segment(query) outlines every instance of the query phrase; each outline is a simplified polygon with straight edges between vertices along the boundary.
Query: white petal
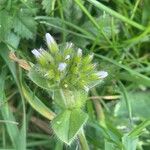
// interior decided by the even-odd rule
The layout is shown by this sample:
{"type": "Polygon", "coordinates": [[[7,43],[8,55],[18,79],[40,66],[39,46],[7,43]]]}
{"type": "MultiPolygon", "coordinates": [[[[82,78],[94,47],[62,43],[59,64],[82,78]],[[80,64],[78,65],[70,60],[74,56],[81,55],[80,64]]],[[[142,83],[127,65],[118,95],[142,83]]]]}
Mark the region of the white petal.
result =
{"type": "Polygon", "coordinates": [[[62,71],[66,68],[67,64],[65,63],[60,63],[58,67],[58,70],[61,71],[62,71]]]}
{"type": "Polygon", "coordinates": [[[92,60],[94,56],[94,53],[93,53],[88,57],[92,60]]]}
{"type": "Polygon", "coordinates": [[[82,55],[82,49],[78,48],[77,54],[80,58],[82,55]]]}
{"type": "Polygon", "coordinates": [[[97,74],[100,79],[102,79],[108,76],[108,72],[104,71],[99,71],[97,74]]]}
{"type": "Polygon", "coordinates": [[[66,47],[66,49],[69,49],[73,47],[73,43],[69,42],[67,42],[66,47]]]}
{"type": "Polygon", "coordinates": [[[53,43],[55,43],[55,41],[53,37],[48,33],[46,33],[46,36],[45,34],[47,44],[49,45],[53,43]]]}
{"type": "Polygon", "coordinates": [[[89,87],[85,86],[84,87],[85,91],[88,92],[89,92],[89,87]]]}
{"type": "Polygon", "coordinates": [[[39,58],[41,55],[41,54],[37,49],[33,49],[32,52],[35,56],[35,57],[39,58]]]}
{"type": "Polygon", "coordinates": [[[68,55],[65,57],[65,61],[66,60],[70,59],[70,55],[68,55]]]}

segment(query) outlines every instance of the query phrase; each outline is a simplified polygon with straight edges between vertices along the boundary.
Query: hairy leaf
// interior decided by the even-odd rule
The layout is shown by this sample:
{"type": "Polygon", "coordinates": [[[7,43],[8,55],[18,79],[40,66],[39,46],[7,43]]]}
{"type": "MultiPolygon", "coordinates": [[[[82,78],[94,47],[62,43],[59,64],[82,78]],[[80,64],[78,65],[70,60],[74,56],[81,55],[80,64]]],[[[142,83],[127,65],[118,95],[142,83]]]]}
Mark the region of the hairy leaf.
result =
{"type": "Polygon", "coordinates": [[[82,111],[83,110],[78,109],[75,109],[71,110],[65,110],[57,116],[57,117],[53,119],[51,124],[52,126],[52,130],[53,128],[54,132],[59,139],[69,145],[76,137],[78,133],[83,127],[83,126],[87,120],[88,118],[87,114],[82,111]]]}
{"type": "Polygon", "coordinates": [[[33,17],[29,15],[23,14],[25,13],[21,13],[17,15],[14,19],[13,25],[14,29],[14,30],[17,34],[23,38],[30,39],[32,39],[36,31],[36,23],[33,17]]]}

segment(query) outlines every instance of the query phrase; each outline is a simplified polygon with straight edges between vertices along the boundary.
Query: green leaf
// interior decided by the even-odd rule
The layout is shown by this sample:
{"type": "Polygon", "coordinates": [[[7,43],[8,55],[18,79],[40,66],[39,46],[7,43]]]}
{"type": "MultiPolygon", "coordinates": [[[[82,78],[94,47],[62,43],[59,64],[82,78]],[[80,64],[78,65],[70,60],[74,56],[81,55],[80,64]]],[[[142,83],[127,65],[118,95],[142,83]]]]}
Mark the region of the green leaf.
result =
{"type": "Polygon", "coordinates": [[[87,114],[85,113],[80,109],[75,109],[71,110],[65,110],[53,119],[51,124],[52,126],[52,128],[57,137],[62,141],[69,145],[71,144],[74,139],[75,139],[77,135],[83,127],[83,126],[87,120],[88,118],[87,114]]]}
{"type": "Polygon", "coordinates": [[[3,40],[5,40],[7,36],[7,34],[9,34],[12,27],[12,19],[9,15],[7,11],[3,10],[0,10],[0,42],[3,40]]]}
{"type": "MultiPolygon", "coordinates": [[[[106,15],[101,15],[99,18],[95,19],[99,26],[103,31],[108,38],[111,38],[112,34],[112,25],[111,26],[112,22],[111,24],[112,20],[112,17],[108,15],[104,14],[106,15]]],[[[96,27],[89,21],[87,23],[86,21],[84,25],[83,23],[82,29],[83,28],[90,33],[94,35],[93,36],[99,37],[100,41],[102,40],[104,41],[106,40],[101,33],[100,35],[96,27]]],[[[118,34],[119,30],[119,26],[117,25],[119,25],[116,21],[115,19],[115,28],[113,30],[114,33],[113,34],[118,34]]]]}
{"type": "Polygon", "coordinates": [[[122,142],[125,150],[136,150],[137,144],[138,142],[138,138],[135,137],[131,137],[126,134],[126,136],[125,134],[122,138],[122,142]]]}
{"type": "Polygon", "coordinates": [[[45,9],[45,11],[48,15],[49,14],[54,10],[55,1],[57,0],[44,0],[42,1],[43,9],[45,9]]]}
{"type": "MultiPolygon", "coordinates": [[[[150,119],[150,108],[149,110],[150,106],[150,100],[149,102],[150,93],[148,92],[129,92],[128,95],[129,101],[130,99],[130,104],[132,109],[132,113],[133,117],[137,117],[143,119],[150,119]]],[[[126,109],[126,105],[124,100],[122,99],[116,106],[115,111],[115,115],[118,116],[122,117],[124,116],[128,116],[128,110],[126,109]]]]}
{"type": "Polygon", "coordinates": [[[119,150],[117,149],[116,149],[115,145],[112,143],[106,140],[105,143],[105,150],[119,150]]]}
{"type": "Polygon", "coordinates": [[[149,21],[150,19],[149,11],[150,9],[150,1],[149,0],[145,0],[143,1],[144,5],[142,7],[142,22],[145,26],[146,25],[149,23],[150,23],[149,21]]]}
{"type": "MultiPolygon", "coordinates": [[[[71,22],[75,24],[77,24],[81,18],[82,16],[82,12],[80,8],[77,4],[75,4],[73,0],[63,0],[62,2],[62,6],[65,18],[66,18],[66,20],[71,22]]],[[[80,2],[83,4],[84,4],[84,1],[80,2]]]]}
{"type": "Polygon", "coordinates": [[[144,128],[150,125],[150,120],[146,120],[141,123],[136,127],[129,133],[129,136],[134,137],[135,137],[139,136],[142,132],[144,128]]]}
{"type": "MultiPolygon", "coordinates": [[[[1,87],[0,94],[0,103],[3,103],[1,104],[5,103],[6,104],[0,107],[0,111],[4,120],[8,120],[11,121],[16,122],[15,118],[13,114],[9,108],[9,106],[7,102],[6,103],[6,98],[4,90],[5,79],[6,75],[6,71],[4,69],[0,76],[0,83],[1,87]]],[[[16,141],[18,134],[19,136],[19,130],[17,126],[17,124],[7,124],[6,122],[6,127],[11,140],[14,147],[15,149],[17,146],[17,139],[16,141]]]]}
{"type": "Polygon", "coordinates": [[[12,32],[10,32],[7,37],[6,41],[8,44],[9,49],[13,51],[17,49],[20,41],[20,37],[15,34],[12,32]]]}
{"type": "Polygon", "coordinates": [[[24,85],[22,85],[22,89],[24,96],[26,99],[30,104],[33,108],[46,118],[50,120],[52,120],[54,118],[55,114],[46,106],[45,105],[38,97],[34,96],[34,93],[29,89],[30,88],[24,85]]]}
{"type": "Polygon", "coordinates": [[[25,14],[20,12],[20,13],[16,15],[13,21],[13,26],[14,30],[17,34],[23,38],[30,39],[32,39],[36,32],[36,23],[33,17],[29,15],[25,15],[25,14]]]}

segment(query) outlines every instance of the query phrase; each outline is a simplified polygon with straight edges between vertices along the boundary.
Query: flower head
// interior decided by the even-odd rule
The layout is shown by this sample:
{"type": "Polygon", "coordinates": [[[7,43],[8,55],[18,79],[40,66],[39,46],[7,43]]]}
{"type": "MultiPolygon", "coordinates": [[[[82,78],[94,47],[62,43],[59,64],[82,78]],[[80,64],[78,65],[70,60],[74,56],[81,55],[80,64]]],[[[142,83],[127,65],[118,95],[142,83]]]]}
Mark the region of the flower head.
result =
{"type": "Polygon", "coordinates": [[[47,32],[45,36],[46,38],[47,45],[51,45],[51,44],[55,43],[55,41],[52,36],[48,33],[47,32]]]}
{"type": "Polygon", "coordinates": [[[46,33],[45,38],[46,36],[46,40],[48,47],[49,50],[45,50],[41,48],[37,50],[37,49],[32,50],[32,52],[35,56],[37,59],[37,64],[34,68],[36,69],[37,74],[43,78],[45,78],[46,82],[54,89],[55,86],[52,85],[54,85],[61,86],[59,87],[64,88],[70,90],[74,89],[83,90],[87,92],[89,91],[89,89],[97,85],[101,79],[103,79],[109,75],[106,71],[97,71],[97,67],[95,63],[92,63],[92,61],[94,54],[91,54],[84,56],[82,52],[82,49],[74,47],[72,43],[68,43],[67,42],[65,46],[60,45],[59,47],[53,38],[49,33],[46,33]]]}

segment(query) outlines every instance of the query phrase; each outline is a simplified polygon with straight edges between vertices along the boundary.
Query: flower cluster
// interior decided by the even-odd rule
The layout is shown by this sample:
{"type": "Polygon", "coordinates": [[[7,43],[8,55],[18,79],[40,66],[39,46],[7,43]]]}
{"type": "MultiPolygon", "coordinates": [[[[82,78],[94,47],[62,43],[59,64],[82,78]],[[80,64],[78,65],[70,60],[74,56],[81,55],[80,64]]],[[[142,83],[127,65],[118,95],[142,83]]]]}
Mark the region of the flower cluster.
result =
{"type": "Polygon", "coordinates": [[[87,91],[96,84],[102,79],[106,77],[109,74],[105,71],[97,71],[96,68],[96,64],[92,64],[93,54],[88,55],[83,57],[82,50],[83,49],[77,48],[76,49],[72,43],[67,43],[63,45],[58,46],[56,42],[53,38],[49,33],[46,33],[46,41],[48,49],[49,50],[45,50],[41,48],[32,50],[32,52],[35,56],[37,60],[38,63],[34,66],[34,70],[42,77],[45,78],[48,83],[53,87],[52,85],[57,85],[57,86],[62,88],[63,89],[67,89],[71,90],[76,89],[83,89],[87,91]]]}

